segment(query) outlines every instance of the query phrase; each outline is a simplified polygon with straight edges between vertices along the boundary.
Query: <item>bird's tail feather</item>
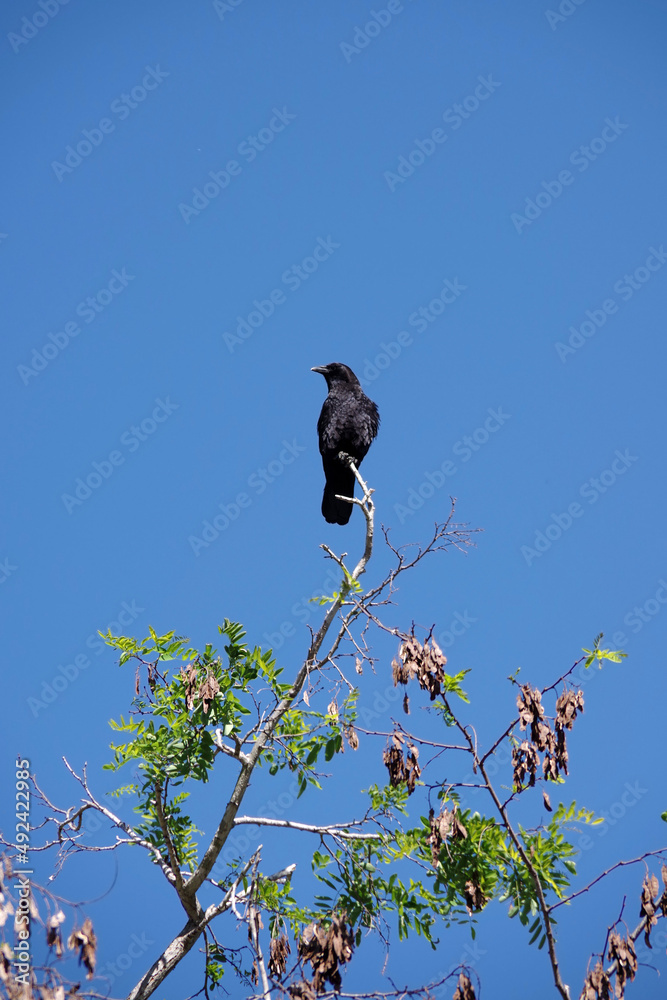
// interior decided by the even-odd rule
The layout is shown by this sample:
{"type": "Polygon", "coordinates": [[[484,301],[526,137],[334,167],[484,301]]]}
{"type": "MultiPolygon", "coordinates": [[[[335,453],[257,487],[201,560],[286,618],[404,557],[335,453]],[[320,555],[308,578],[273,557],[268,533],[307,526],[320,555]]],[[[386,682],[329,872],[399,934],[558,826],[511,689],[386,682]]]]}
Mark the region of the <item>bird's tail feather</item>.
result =
{"type": "Polygon", "coordinates": [[[343,525],[348,523],[353,509],[353,504],[337,499],[335,495],[352,497],[354,493],[355,476],[350,469],[335,470],[337,475],[328,477],[325,485],[322,502],[322,514],[327,522],[343,525]]]}

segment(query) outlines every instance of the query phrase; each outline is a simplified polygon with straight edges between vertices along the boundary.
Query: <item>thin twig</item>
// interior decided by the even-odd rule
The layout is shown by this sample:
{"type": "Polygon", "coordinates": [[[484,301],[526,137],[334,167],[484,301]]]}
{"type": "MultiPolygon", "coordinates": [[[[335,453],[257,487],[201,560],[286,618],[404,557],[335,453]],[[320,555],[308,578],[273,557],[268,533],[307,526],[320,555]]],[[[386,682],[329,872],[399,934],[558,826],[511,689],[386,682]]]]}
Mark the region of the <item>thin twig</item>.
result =
{"type": "Polygon", "coordinates": [[[647,852],[636,858],[629,860],[622,860],[616,863],[592,880],[589,884],[568,896],[556,902],[549,907],[550,912],[563,905],[570,902],[575,898],[589,891],[595,885],[604,878],[619,868],[632,865],[642,861],[648,857],[664,857],[667,853],[667,847],[647,852]]]}
{"type": "Polygon", "coordinates": [[[256,958],[256,964],[261,982],[262,986],[262,996],[263,1000],[270,1000],[271,995],[259,937],[259,930],[260,912],[253,901],[253,897],[257,891],[257,869],[259,861],[259,848],[256,854],[256,859],[253,869],[253,882],[250,899],[247,909],[247,916],[250,935],[256,958]]]}
{"type": "Polygon", "coordinates": [[[443,696],[447,708],[455,724],[468,743],[476,766],[484,779],[486,787],[509,835],[534,884],[539,908],[542,916],[550,961],[555,985],[563,1000],[570,1000],[569,989],[562,979],[555,947],[555,941],[552,924],[542,885],[538,873],[527,854],[523,845],[513,828],[506,811],[495,790],[486,771],[485,765],[480,760],[475,751],[475,744],[466,727],[460,723],[448,703],[447,699],[443,696]]]}
{"type": "MultiPolygon", "coordinates": [[[[432,747],[436,749],[449,750],[457,750],[471,753],[470,746],[465,746],[445,744],[417,737],[413,735],[402,726],[399,722],[395,721],[395,727],[399,730],[412,742],[432,747]]],[[[366,730],[355,725],[355,730],[366,735],[380,736],[389,738],[393,736],[395,732],[375,731],[366,730]]]]}
{"type": "Polygon", "coordinates": [[[349,828],[365,823],[368,820],[356,820],[349,823],[319,826],[288,820],[247,816],[235,818],[235,825],[253,825],[283,828],[322,835],[329,835],[343,839],[358,840],[381,840],[383,835],[375,833],[357,833],[349,832],[349,828]]]}

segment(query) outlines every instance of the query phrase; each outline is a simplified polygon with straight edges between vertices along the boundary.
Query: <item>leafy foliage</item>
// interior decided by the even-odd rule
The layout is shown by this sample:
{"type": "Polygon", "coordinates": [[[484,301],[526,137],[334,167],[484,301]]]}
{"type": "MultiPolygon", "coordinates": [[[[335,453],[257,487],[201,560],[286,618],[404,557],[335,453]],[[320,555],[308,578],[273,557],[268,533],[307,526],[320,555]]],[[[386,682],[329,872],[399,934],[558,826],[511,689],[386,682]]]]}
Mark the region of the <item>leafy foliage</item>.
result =
{"type": "Polygon", "coordinates": [[[603,660],[607,660],[611,662],[619,663],[622,659],[627,657],[626,653],[620,650],[614,651],[607,649],[601,649],[599,645],[603,637],[603,633],[599,633],[595,638],[592,650],[584,648],[583,652],[587,654],[585,661],[585,667],[589,668],[593,662],[597,661],[601,670],[603,660]]]}
{"type": "MultiPolygon", "coordinates": [[[[116,773],[129,765],[133,777],[109,794],[113,800],[131,799],[138,817],[133,827],[114,817],[130,842],[144,846],[175,889],[189,922],[205,938],[205,992],[211,996],[230,967],[246,983],[266,985],[267,972],[283,993],[312,1000],[328,986],[339,991],[342,973],[369,930],[388,940],[388,928],[395,926],[401,941],[416,933],[436,949],[443,928],[464,923],[474,937],[477,922],[491,901],[506,903],[508,915],[526,927],[529,943],[548,950],[558,992],[567,997],[555,959],[555,907],[568,901],[577,871],[572,827],[604,821],[577,803],[551,805],[546,787],[562,787],[568,772],[567,736],[584,710],[583,693],[571,685],[572,668],[544,690],[516,681],[518,714],[486,753],[478,746],[475,730],[459,716],[470,702],[463,686],[467,671],[447,672],[447,659],[430,632],[388,630],[401,640],[392,667],[394,685],[404,689],[403,712],[410,714],[408,688],[446,735],[447,743],[416,734],[394,719],[390,734],[357,729],[357,691],[336,662],[339,644],[349,641],[358,671],[369,656],[365,630],[378,621],[374,610],[392,590],[396,576],[439,547],[450,527],[437,525],[432,541],[410,561],[386,540],[398,563],[381,584],[365,594],[359,582],[372,541],[372,502],[366,489],[367,544],[365,554],[352,575],[336,556],[343,574],[339,590],[317,600],[327,610],[295,679],[285,681],[271,650],[248,645],[242,625],[225,619],[219,629],[222,651],[209,644],[199,651],[173,631],[159,636],[152,628],[143,640],[106,633],[102,638],[120,654],[119,663],[135,665],[135,686],[129,716],[109,722],[116,735],[107,769],[116,773]],[[386,786],[369,786],[365,812],[346,826],[320,826],[259,817],[252,822],[300,828],[319,837],[311,855],[312,891],[292,888],[293,865],[273,875],[261,869],[260,851],[236,857],[217,878],[222,848],[233,828],[254,767],[264,767],[272,778],[285,770],[295,776],[299,795],[322,787],[323,771],[347,746],[354,752],[359,746],[358,731],[389,742],[378,750],[389,772],[386,786]],[[190,812],[192,789],[206,786],[223,761],[234,776],[234,789],[213,836],[204,836],[190,812]],[[212,920],[228,911],[248,924],[249,946],[239,949],[221,943],[212,928],[212,920]],[[548,819],[526,829],[512,818],[516,800],[540,785],[548,819]],[[499,747],[512,749],[512,771],[505,785],[494,785],[488,766],[499,747]],[[218,904],[205,909],[197,893],[207,880],[217,894],[218,904]],[[471,787],[483,796],[487,811],[469,808],[466,798],[471,787]],[[268,917],[268,964],[261,955],[262,913],[268,917]],[[338,631],[325,654],[320,647],[335,620],[338,631]],[[369,619],[357,638],[351,629],[364,613],[369,619]]],[[[57,835],[65,853],[77,844],[83,810],[93,807],[111,816],[91,795],[86,778],[73,773],[88,795],[79,811],[61,808],[57,835]]],[[[645,876],[641,900],[647,942],[658,918],[667,915],[667,867],[663,868],[663,895],[656,877],[645,876]]],[[[617,934],[609,938],[608,959],[615,963],[616,991],[634,978],[637,966],[632,941],[617,934]]],[[[626,653],[602,648],[600,634],[585,653],[585,665],[621,662],[626,653]]],[[[95,934],[85,923],[72,941],[92,975],[95,934]]],[[[585,980],[586,1000],[597,1000],[612,979],[598,962],[585,980]]],[[[464,968],[459,974],[455,997],[474,1000],[472,981],[464,968]]],[[[147,974],[147,991],[131,994],[137,1000],[150,995],[163,979],[149,980],[158,963],[147,974]]],[[[453,544],[467,544],[467,535],[453,526],[453,544]]],[[[53,943],[58,941],[60,923],[51,928],[53,943]]]]}
{"type": "MultiPolygon", "coordinates": [[[[343,913],[358,946],[364,929],[378,929],[394,916],[400,940],[415,932],[436,948],[438,924],[469,923],[472,933],[479,914],[492,899],[509,902],[508,915],[527,927],[531,943],[543,948],[548,938],[536,879],[545,898],[564,899],[576,874],[576,851],[567,834],[574,823],[602,823],[586,808],[560,803],[546,825],[528,831],[518,827],[515,840],[502,817],[462,808],[455,789],[439,787],[440,812],[420,816],[416,825],[404,827],[409,795],[421,785],[417,749],[397,730],[390,751],[385,752],[390,779],[385,788],[369,787],[367,821],[375,823],[376,835],[355,837],[353,828],[312,853],[312,871],[322,888],[308,905],[296,901],[288,879],[277,882],[258,874],[254,880],[242,879],[246,893],[252,889],[257,905],[269,915],[272,947],[287,924],[298,941],[306,926],[319,927],[322,942],[336,914],[343,913]]],[[[104,636],[108,643],[121,651],[120,662],[137,661],[136,691],[129,720],[110,723],[115,731],[129,734],[128,742],[113,745],[114,760],[107,766],[115,771],[133,760],[143,778],[138,784],[121,786],[114,794],[136,794],[141,821],[135,831],[164,854],[167,849],[163,829],[165,821],[180,863],[193,872],[197,862],[197,831],[192,818],[181,811],[189,792],[173,790],[190,781],[206,783],[220,751],[240,757],[251,749],[259,725],[249,726],[252,711],[259,715],[262,696],[268,695],[274,706],[289,695],[290,685],[284,682],[271,652],[247,646],[241,625],[226,620],[218,630],[225,639],[224,658],[209,644],[200,653],[172,632],[160,637],[153,631],[141,642],[125,637],[104,636]]],[[[308,696],[286,708],[258,760],[273,776],[285,768],[296,774],[300,796],[309,785],[321,789],[317,766],[331,761],[355,731],[357,690],[351,690],[339,704],[335,697],[322,712],[310,706],[308,696]]],[[[406,686],[415,679],[447,727],[459,725],[449,699],[469,702],[462,685],[466,671],[448,675],[445,658],[432,638],[421,644],[413,630],[403,641],[393,668],[395,684],[406,686]]],[[[539,752],[545,752],[544,778],[563,781],[548,765],[551,757],[567,772],[564,734],[583,707],[581,695],[565,689],[557,701],[554,729],[550,728],[538,690],[523,684],[518,700],[519,722],[530,738],[519,744],[531,750],[539,764],[539,752]]],[[[207,963],[209,987],[219,983],[230,956],[217,944],[209,950],[207,963]]],[[[600,648],[598,635],[585,663],[619,662],[625,654],[600,648]]],[[[347,573],[340,591],[321,601],[329,605],[360,589],[347,573]]],[[[527,753],[514,739],[515,771],[527,753]]],[[[515,777],[514,795],[528,787],[515,777]]],[[[538,779],[533,768],[530,786],[538,779]]],[[[274,953],[286,955],[283,945],[274,953]]]]}

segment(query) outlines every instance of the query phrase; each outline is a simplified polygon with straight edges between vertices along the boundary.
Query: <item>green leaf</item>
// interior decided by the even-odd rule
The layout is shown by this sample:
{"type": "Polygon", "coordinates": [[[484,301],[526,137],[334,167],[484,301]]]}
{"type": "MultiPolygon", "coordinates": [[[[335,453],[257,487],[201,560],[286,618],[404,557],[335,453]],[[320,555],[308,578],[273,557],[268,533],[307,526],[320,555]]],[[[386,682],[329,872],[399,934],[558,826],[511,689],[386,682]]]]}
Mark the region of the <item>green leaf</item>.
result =
{"type": "Polygon", "coordinates": [[[587,654],[585,662],[585,668],[588,668],[597,659],[601,670],[603,660],[607,660],[611,662],[621,662],[622,658],[626,658],[627,654],[621,650],[614,651],[607,649],[599,649],[599,643],[603,637],[603,633],[599,633],[595,638],[592,650],[584,648],[582,651],[587,654]]]}
{"type": "Polygon", "coordinates": [[[535,943],[538,938],[542,935],[542,931],[541,926],[539,920],[537,928],[530,938],[529,943],[531,945],[535,943]]]}

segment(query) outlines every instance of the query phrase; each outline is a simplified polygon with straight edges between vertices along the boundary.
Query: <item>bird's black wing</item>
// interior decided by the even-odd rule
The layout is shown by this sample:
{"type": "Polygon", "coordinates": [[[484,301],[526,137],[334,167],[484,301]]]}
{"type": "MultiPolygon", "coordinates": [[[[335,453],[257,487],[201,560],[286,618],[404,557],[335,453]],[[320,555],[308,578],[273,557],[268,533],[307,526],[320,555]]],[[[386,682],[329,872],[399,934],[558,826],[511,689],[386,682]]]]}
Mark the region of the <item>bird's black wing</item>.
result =
{"type": "Polygon", "coordinates": [[[380,421],[379,412],[376,404],[365,395],[360,403],[355,419],[360,442],[365,448],[364,455],[377,435],[380,421]]]}
{"type": "Polygon", "coordinates": [[[351,388],[346,391],[330,392],[323,405],[317,426],[320,452],[322,457],[326,481],[322,504],[322,513],[329,523],[347,524],[353,505],[336,499],[336,496],[354,497],[355,477],[348,465],[338,459],[338,452],[343,451],[351,455],[357,466],[361,463],[378,431],[379,417],[377,406],[357,387],[356,391],[351,388]]]}
{"type": "Polygon", "coordinates": [[[347,408],[341,399],[329,395],[324,402],[318,422],[317,427],[319,442],[319,450],[322,455],[329,451],[340,450],[340,442],[343,441],[346,422],[347,408]]]}

